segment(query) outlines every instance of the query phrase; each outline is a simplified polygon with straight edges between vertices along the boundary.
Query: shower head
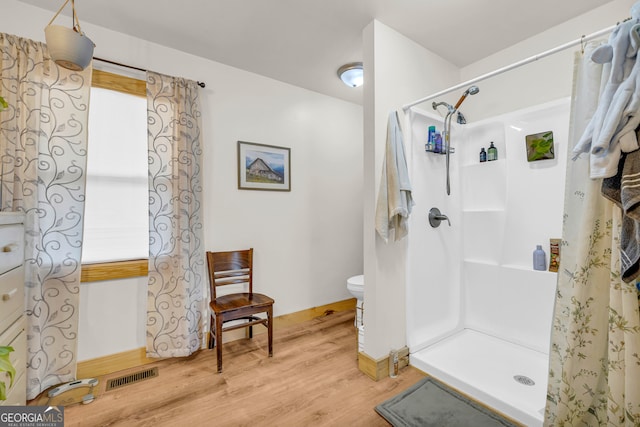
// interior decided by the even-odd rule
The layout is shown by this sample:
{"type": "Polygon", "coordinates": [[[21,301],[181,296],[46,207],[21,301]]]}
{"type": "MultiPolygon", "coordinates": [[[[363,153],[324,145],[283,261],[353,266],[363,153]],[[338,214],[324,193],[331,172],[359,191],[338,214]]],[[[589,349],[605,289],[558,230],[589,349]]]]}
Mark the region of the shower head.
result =
{"type": "Polygon", "coordinates": [[[468,91],[470,95],[474,95],[478,93],[479,92],[479,88],[477,86],[473,85],[467,89],[467,93],[468,91]]]}
{"type": "Polygon", "coordinates": [[[474,95],[478,93],[479,92],[479,88],[477,86],[473,85],[474,86],[469,87],[463,94],[454,107],[454,111],[457,110],[462,103],[466,98],[469,95],[474,95]]]}

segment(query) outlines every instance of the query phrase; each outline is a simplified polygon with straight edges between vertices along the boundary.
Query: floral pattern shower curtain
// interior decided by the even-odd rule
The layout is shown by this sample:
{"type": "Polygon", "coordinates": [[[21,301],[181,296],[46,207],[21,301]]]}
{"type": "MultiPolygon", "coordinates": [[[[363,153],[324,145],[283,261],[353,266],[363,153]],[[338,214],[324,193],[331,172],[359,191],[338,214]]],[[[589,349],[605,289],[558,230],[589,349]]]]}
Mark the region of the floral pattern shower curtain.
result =
{"type": "Polygon", "coordinates": [[[149,176],[149,230],[150,236],[147,323],[147,354],[150,358],[187,356],[203,346],[204,324],[206,319],[207,295],[205,290],[203,236],[201,197],[202,188],[201,165],[202,152],[198,86],[194,81],[147,72],[149,176]]]}
{"type": "MultiPolygon", "coordinates": [[[[640,426],[640,321],[638,293],[634,284],[627,284],[620,278],[620,242],[621,212],[619,208],[601,195],[602,180],[589,179],[589,157],[583,154],[579,159],[568,162],[562,249],[551,338],[549,379],[545,420],[545,426],[640,426]]],[[[577,52],[575,68],[569,148],[569,153],[585,128],[596,107],[606,69],[590,60],[593,44],[588,44],[584,56],[577,52]]]]}
{"type": "Polygon", "coordinates": [[[48,387],[75,379],[76,371],[80,263],[83,221],[89,91],[91,83],[91,66],[81,72],[74,72],[58,67],[50,59],[45,44],[5,34],[0,34],[0,94],[9,104],[8,109],[0,113],[0,150],[1,162],[0,175],[1,207],[3,211],[17,211],[25,213],[26,246],[25,253],[25,279],[27,334],[27,398],[34,398],[48,387]]]}

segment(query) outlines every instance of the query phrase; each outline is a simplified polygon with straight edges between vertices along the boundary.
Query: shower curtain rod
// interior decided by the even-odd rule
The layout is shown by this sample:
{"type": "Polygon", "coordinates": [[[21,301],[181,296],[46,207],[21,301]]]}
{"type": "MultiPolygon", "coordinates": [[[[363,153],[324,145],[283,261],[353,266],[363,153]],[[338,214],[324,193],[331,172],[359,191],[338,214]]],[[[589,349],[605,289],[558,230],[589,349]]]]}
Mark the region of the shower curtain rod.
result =
{"type": "Polygon", "coordinates": [[[404,112],[414,106],[456,90],[468,87],[473,84],[486,79],[503,73],[538,60],[587,41],[609,33],[615,29],[620,23],[611,26],[574,40],[538,54],[532,56],[485,74],[435,93],[405,105],[402,107],[404,112]]]}
{"type": "MultiPolygon", "coordinates": [[[[92,58],[98,61],[107,63],[118,66],[135,70],[147,73],[147,70],[142,68],[137,67],[109,60],[97,57],[92,58]]],[[[206,84],[203,82],[197,81],[198,86],[202,87],[200,88],[205,88],[206,84]]]]}

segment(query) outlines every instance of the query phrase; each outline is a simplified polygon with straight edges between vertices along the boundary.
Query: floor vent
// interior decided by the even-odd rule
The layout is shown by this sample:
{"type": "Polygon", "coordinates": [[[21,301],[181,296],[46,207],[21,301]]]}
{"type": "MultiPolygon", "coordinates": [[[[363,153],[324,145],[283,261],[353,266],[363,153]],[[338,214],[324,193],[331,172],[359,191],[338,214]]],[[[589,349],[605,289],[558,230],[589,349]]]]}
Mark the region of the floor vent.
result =
{"type": "Polygon", "coordinates": [[[153,368],[131,374],[121,377],[108,380],[106,387],[106,391],[132,384],[138,382],[148,379],[158,377],[158,367],[153,368]]]}

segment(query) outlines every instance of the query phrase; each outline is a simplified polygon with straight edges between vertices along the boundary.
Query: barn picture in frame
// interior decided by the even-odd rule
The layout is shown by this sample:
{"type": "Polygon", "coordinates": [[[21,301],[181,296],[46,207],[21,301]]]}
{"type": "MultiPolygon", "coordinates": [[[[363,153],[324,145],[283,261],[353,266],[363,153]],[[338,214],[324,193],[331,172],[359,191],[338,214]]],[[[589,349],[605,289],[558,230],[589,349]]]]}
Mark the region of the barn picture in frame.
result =
{"type": "Polygon", "coordinates": [[[290,149],[285,147],[281,147],[242,141],[238,141],[238,189],[251,190],[290,191],[291,187],[290,182],[290,149]]]}

